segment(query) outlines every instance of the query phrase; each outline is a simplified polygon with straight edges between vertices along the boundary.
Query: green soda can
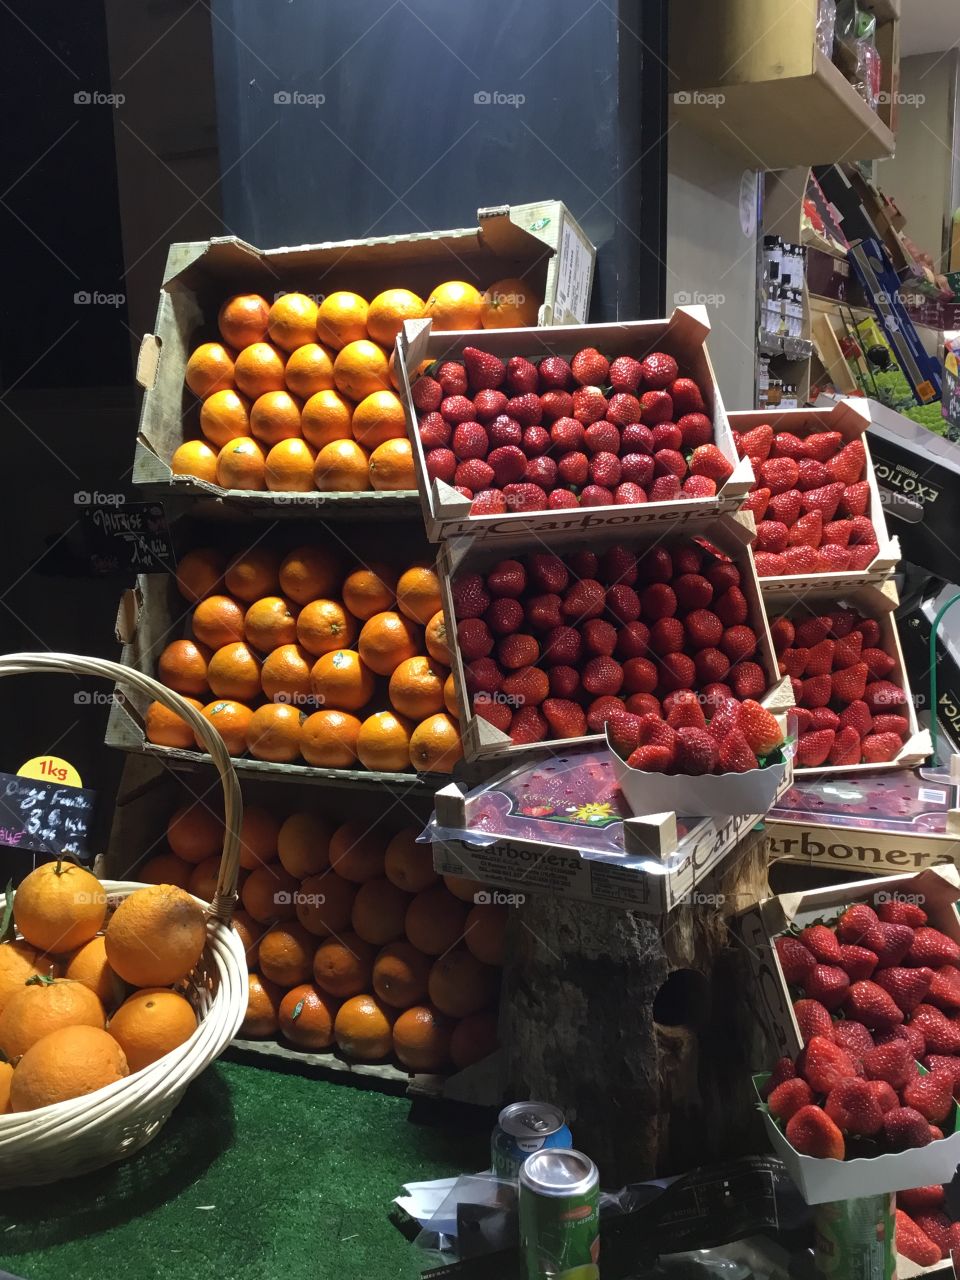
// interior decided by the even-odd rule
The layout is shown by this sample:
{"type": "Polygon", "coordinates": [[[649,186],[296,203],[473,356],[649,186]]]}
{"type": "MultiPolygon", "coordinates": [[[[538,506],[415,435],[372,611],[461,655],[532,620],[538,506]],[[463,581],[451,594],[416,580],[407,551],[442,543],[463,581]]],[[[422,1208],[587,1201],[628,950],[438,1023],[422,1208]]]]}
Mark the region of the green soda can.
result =
{"type": "Polygon", "coordinates": [[[597,1168],[586,1155],[570,1149],[544,1148],[528,1156],[522,1165],[519,1176],[519,1212],[520,1236],[529,1280],[599,1280],[599,1180],[597,1168]]]}
{"type": "Polygon", "coordinates": [[[895,1195],[886,1193],[867,1197],[821,1204],[815,1208],[815,1273],[826,1280],[896,1280],[895,1221],[895,1195]]]}

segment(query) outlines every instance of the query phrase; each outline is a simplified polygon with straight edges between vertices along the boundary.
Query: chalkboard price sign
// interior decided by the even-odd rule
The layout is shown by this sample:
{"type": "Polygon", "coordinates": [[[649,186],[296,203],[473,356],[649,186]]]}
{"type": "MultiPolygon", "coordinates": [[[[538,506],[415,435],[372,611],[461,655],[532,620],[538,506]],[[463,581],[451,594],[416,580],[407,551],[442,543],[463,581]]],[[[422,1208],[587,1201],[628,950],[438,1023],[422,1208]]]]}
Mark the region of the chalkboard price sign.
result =
{"type": "Polygon", "coordinates": [[[95,576],[107,576],[117,573],[143,573],[174,572],[176,564],[163,506],[159,503],[118,501],[113,503],[103,503],[96,501],[103,496],[122,500],[122,495],[105,495],[85,493],[75,494],[75,501],[82,507],[83,525],[89,569],[95,576]]]}
{"type": "Polygon", "coordinates": [[[0,772],[0,845],[46,854],[54,858],[65,852],[84,860],[89,854],[88,844],[95,797],[93,789],[59,785],[0,772]]]}

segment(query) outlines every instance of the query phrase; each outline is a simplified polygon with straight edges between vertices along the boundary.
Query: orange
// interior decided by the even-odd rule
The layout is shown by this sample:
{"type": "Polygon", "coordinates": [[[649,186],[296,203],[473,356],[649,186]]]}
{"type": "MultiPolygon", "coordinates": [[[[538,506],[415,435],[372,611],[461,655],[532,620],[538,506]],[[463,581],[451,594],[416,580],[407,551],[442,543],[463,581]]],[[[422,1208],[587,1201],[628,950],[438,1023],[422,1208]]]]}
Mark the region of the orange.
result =
{"type": "Polygon", "coordinates": [[[61,976],[61,967],[49,957],[45,956],[24,939],[17,939],[0,944],[0,1013],[11,995],[23,986],[28,979],[40,976],[61,976]]]}
{"type": "Polygon", "coordinates": [[[283,994],[272,984],[266,981],[254,972],[250,972],[247,1012],[240,1029],[240,1036],[255,1038],[264,1038],[274,1036],[279,1028],[279,1009],[283,994]]]}
{"type": "Polygon", "coordinates": [[[418,772],[428,772],[451,773],[455,764],[463,757],[460,734],[456,723],[447,713],[440,712],[422,721],[413,731],[410,742],[411,763],[418,772]]]}
{"type": "Polygon", "coordinates": [[[259,941],[263,934],[263,927],[257,922],[244,910],[236,910],[233,915],[231,923],[239,937],[247,958],[247,966],[250,971],[257,969],[259,953],[259,941]]]}
{"type": "Polygon", "coordinates": [[[264,977],[286,990],[305,982],[311,978],[314,952],[316,948],[316,937],[294,921],[278,925],[267,931],[261,939],[259,947],[259,968],[264,977]]]}
{"type": "Polygon", "coordinates": [[[0,1116],[6,1114],[10,1109],[10,1094],[14,1069],[9,1063],[3,1062],[0,1065],[0,1116]]]}
{"type": "Polygon", "coordinates": [[[221,306],[218,317],[218,327],[223,341],[239,350],[264,339],[266,335],[270,308],[265,298],[256,294],[232,295],[221,306]]]}
{"type": "Polygon", "coordinates": [[[471,284],[461,281],[443,282],[435,288],[426,302],[425,314],[433,320],[433,330],[468,330],[480,328],[482,301],[481,293],[471,284]]]}
{"type": "Polygon", "coordinates": [[[391,609],[395,601],[396,572],[381,562],[361,566],[351,572],[344,580],[342,588],[343,603],[355,617],[365,621],[377,613],[391,609]]]}
{"type": "Polygon", "coordinates": [[[210,650],[189,640],[184,639],[171,642],[165,648],[158,659],[157,677],[164,684],[180,693],[197,695],[207,691],[207,666],[210,656],[210,650]]]}
{"type": "Polygon", "coordinates": [[[110,1021],[109,1032],[120,1046],[127,1060],[131,1072],[142,1070],[186,1042],[198,1027],[196,1013],[186,998],[178,993],[160,988],[148,988],[136,992],[124,1002],[110,1021]]]}
{"type": "Polygon", "coordinates": [[[332,550],[314,546],[299,546],[288,553],[281,563],[279,569],[280,585],[284,594],[301,606],[317,598],[329,598],[335,595],[342,579],[342,569],[339,558],[332,550]]]}
{"type": "Polygon", "coordinates": [[[276,863],[261,866],[251,872],[242,885],[241,899],[244,910],[258,923],[265,924],[275,920],[292,920],[297,913],[294,897],[299,883],[276,863]]]}
{"type": "Polygon", "coordinates": [[[317,948],[313,962],[314,982],[325,991],[340,998],[348,998],[370,990],[373,964],[376,953],[375,948],[358,937],[355,933],[347,932],[338,936],[324,939],[317,948]]]}
{"type": "Polygon", "coordinates": [[[294,292],[280,295],[269,308],[268,327],[270,340],[284,351],[290,352],[314,340],[316,333],[318,306],[312,299],[301,293],[294,292]]]}
{"type": "Polygon", "coordinates": [[[396,1008],[406,1008],[423,1000],[426,996],[431,961],[407,941],[393,941],[384,947],[377,956],[373,966],[372,977],[374,993],[385,1003],[396,1008]]]}
{"type": "Polygon", "coordinates": [[[211,689],[216,697],[248,702],[260,694],[260,664],[251,648],[243,642],[234,642],[217,650],[211,658],[208,667],[208,681],[211,689]]]}
{"type": "Polygon", "coordinates": [[[477,893],[483,890],[484,886],[478,882],[466,877],[444,874],[442,878],[445,886],[451,894],[463,902],[473,904],[476,900],[477,893]]]}
{"type": "MultiPolygon", "coordinates": [[[[184,749],[195,749],[195,740],[192,727],[180,716],[158,701],[154,701],[147,707],[144,717],[144,733],[147,741],[153,744],[171,748],[184,749]]],[[[202,710],[202,704],[195,698],[187,696],[186,701],[192,705],[198,712],[202,710]]]]}
{"type": "Polygon", "coordinates": [[[214,651],[230,643],[242,641],[244,634],[244,611],[230,595],[212,595],[199,602],[193,612],[191,622],[193,633],[197,641],[214,651]]]}
{"type": "Polygon", "coordinates": [[[334,389],[325,389],[312,394],[304,403],[301,413],[301,430],[304,437],[312,446],[318,449],[335,441],[351,438],[353,409],[351,404],[334,389]]]}
{"type": "Polygon", "coordinates": [[[243,601],[251,603],[265,596],[276,594],[279,587],[279,571],[281,559],[278,553],[268,548],[258,546],[236,555],[229,563],[225,573],[225,584],[228,591],[243,601]]]}
{"type": "Polygon", "coordinates": [[[425,628],[425,642],[428,654],[437,661],[449,667],[451,663],[451,657],[444,615],[442,610],[438,610],[428,621],[425,628]]]}
{"type": "Polygon", "coordinates": [[[392,1045],[392,1015],[381,1003],[368,994],[362,994],[347,1000],[337,1012],[334,1028],[335,1039],[340,1050],[348,1057],[364,1061],[373,1061],[384,1057],[390,1052],[392,1045]]]}
{"type": "Polygon", "coordinates": [[[285,379],[287,387],[292,394],[304,400],[320,392],[334,388],[333,367],[333,358],[325,347],[311,340],[296,348],[289,357],[285,369],[285,379]]]}
{"type": "Polygon", "coordinates": [[[242,756],[246,751],[246,734],[253,711],[245,704],[232,700],[221,700],[211,702],[203,707],[201,713],[210,722],[220,735],[230,756],[242,756]]]}
{"type": "Polygon", "coordinates": [[[418,1005],[407,1009],[398,1017],[393,1029],[393,1048],[399,1061],[411,1071],[420,1072],[438,1072],[444,1069],[450,1059],[451,1025],[430,1006],[418,1005]]]}
{"type": "Polygon", "coordinates": [[[295,707],[279,703],[269,703],[254,711],[247,729],[247,746],[250,753],[257,759],[278,763],[294,763],[300,756],[299,740],[303,713],[295,707]]]}
{"type": "Polygon", "coordinates": [[[366,328],[371,338],[387,347],[392,346],[405,321],[422,318],[425,310],[425,305],[422,299],[405,288],[390,288],[380,293],[370,301],[366,322],[366,328]]]}
{"type": "Polygon", "coordinates": [[[373,449],[387,441],[398,438],[407,438],[406,419],[402,404],[394,392],[389,390],[379,390],[365,397],[355,408],[352,420],[353,437],[366,448],[373,449]]]}
{"type": "Polygon", "coordinates": [[[105,1009],[111,1010],[117,1007],[123,999],[125,990],[124,985],[107,962],[104,935],[98,935],[75,951],[68,959],[65,972],[66,978],[80,982],[96,995],[105,1009]]]}
{"type": "Polygon", "coordinates": [[[392,438],[377,446],[369,458],[369,477],[374,489],[378,491],[401,491],[416,490],[417,484],[410,441],[405,436],[401,438],[392,438]]]}
{"type": "Polygon", "coordinates": [[[337,600],[318,599],[304,606],[298,616],[296,623],[297,637],[301,645],[313,655],[318,656],[351,643],[356,635],[356,622],[337,600]]]}
{"type": "Polygon", "coordinates": [[[416,655],[419,648],[419,633],[410,620],[393,611],[385,611],[374,615],[365,622],[359,636],[358,649],[363,661],[378,675],[388,676],[405,660],[416,655]]]}
{"type": "Polygon", "coordinates": [[[286,703],[295,707],[302,708],[312,704],[311,668],[314,660],[313,656],[295,642],[278,647],[265,660],[261,669],[261,683],[264,694],[273,702],[286,703]]]}
{"type": "Polygon", "coordinates": [[[183,889],[187,888],[192,870],[191,864],[171,853],[163,853],[151,857],[137,869],[137,879],[143,883],[152,884],[171,883],[183,889]]]}
{"type": "Polygon", "coordinates": [[[190,356],[187,362],[185,372],[185,382],[189,389],[196,395],[201,398],[233,387],[235,374],[235,358],[232,352],[219,343],[211,342],[202,344],[190,356]]]}
{"type": "Polygon", "coordinates": [[[223,820],[211,805],[207,805],[201,798],[191,803],[180,807],[169,817],[166,831],[167,841],[174,854],[191,864],[195,864],[215,855],[221,850],[223,839],[223,820]]]}
{"type": "Polygon", "coordinates": [[[480,1061],[496,1051],[499,1046],[497,1013],[484,1011],[469,1015],[458,1022],[454,1028],[450,1044],[450,1056],[455,1066],[459,1071],[480,1061]]]}
{"type": "Polygon", "coordinates": [[[505,905],[490,903],[479,903],[469,912],[466,923],[464,941],[471,953],[479,960],[488,965],[495,966],[503,966],[504,960],[508,910],[505,905]]]}
{"type": "Polygon", "coordinates": [[[420,721],[443,708],[443,684],[447,673],[434,661],[420,654],[401,662],[391,674],[388,689],[391,704],[397,712],[416,721],[420,721]]]}
{"type": "Polygon", "coordinates": [[[410,902],[410,897],[385,878],[377,878],[361,885],[354,900],[351,916],[352,929],[363,939],[378,947],[403,936],[406,909],[410,902]]]}
{"type": "Polygon", "coordinates": [[[285,390],[285,355],[269,342],[260,341],[247,346],[238,355],[235,368],[235,382],[240,391],[254,399],[268,392],[285,390]]]}
{"type": "Polygon", "coordinates": [[[29,1111],[89,1094],[125,1078],[130,1072],[124,1053],[116,1040],[100,1027],[86,1026],[70,1026],[57,1029],[27,1052],[14,1072],[10,1087],[10,1111],[15,1112],[29,1111]]]}
{"type": "Polygon", "coordinates": [[[384,871],[387,878],[398,887],[414,895],[438,882],[439,877],[433,868],[431,844],[417,844],[417,837],[420,833],[420,827],[407,827],[396,833],[387,845],[384,860],[384,871]]]}
{"type": "Polygon", "coordinates": [[[106,913],[106,894],[100,881],[89,871],[66,860],[49,862],[38,866],[24,878],[16,891],[13,907],[13,917],[17,929],[29,943],[43,951],[62,952],[71,951],[93,938],[102,927],[106,913]]]}
{"type": "Polygon", "coordinates": [[[430,998],[440,1011],[452,1017],[464,1017],[480,1011],[495,1000],[499,984],[499,975],[497,970],[480,962],[464,947],[458,946],[447,951],[435,961],[429,976],[428,989],[430,998]]]}
{"type": "Polygon", "coordinates": [[[444,706],[447,712],[451,717],[459,722],[460,716],[460,710],[457,698],[456,684],[452,670],[448,673],[444,682],[443,691],[444,706]]]}
{"type": "Polygon", "coordinates": [[[317,454],[314,470],[315,486],[320,491],[360,492],[371,489],[368,468],[368,454],[354,440],[336,440],[324,445],[317,454]]]}
{"type": "Polygon", "coordinates": [[[405,931],[407,939],[419,950],[429,955],[438,956],[460,941],[463,935],[467,914],[466,907],[449,893],[442,884],[436,884],[418,893],[409,903],[405,918],[405,931]]]}
{"type": "Polygon", "coordinates": [[[180,594],[191,603],[196,603],[221,588],[223,574],[226,564],[226,558],[223,553],[212,547],[193,549],[182,557],[177,567],[176,582],[180,594]]]}
{"type": "Polygon", "coordinates": [[[432,564],[419,563],[411,566],[401,574],[397,586],[397,597],[398,607],[403,614],[424,626],[428,624],[442,606],[439,580],[432,564]]]}
{"type": "Polygon", "coordinates": [[[170,464],[173,475],[189,475],[213,484],[218,484],[218,454],[209,444],[199,440],[193,440],[182,443],[173,453],[170,464]]]}
{"type": "Polygon", "coordinates": [[[355,716],[332,709],[323,709],[307,717],[301,728],[301,751],[308,764],[329,768],[351,768],[356,760],[356,745],[361,723],[355,716]]]}
{"type": "Polygon", "coordinates": [[[260,444],[252,438],[245,436],[232,440],[220,450],[217,460],[217,475],[216,482],[221,488],[245,491],[261,491],[265,489],[265,454],[260,444]]]}
{"type": "Polygon", "coordinates": [[[200,411],[200,428],[205,438],[219,450],[235,438],[250,436],[249,402],[231,389],[215,392],[202,403],[200,411]]]}
{"type": "Polygon", "coordinates": [[[357,740],[357,754],[365,768],[378,772],[399,772],[409,767],[409,744],[412,725],[409,721],[388,711],[380,711],[372,714],[362,723],[357,740]]]}
{"type": "Polygon", "coordinates": [[[275,860],[278,853],[278,842],[280,827],[279,820],[267,810],[259,806],[247,805],[244,810],[240,833],[240,866],[250,871],[275,860]]]}
{"type": "Polygon", "coordinates": [[[106,955],[111,966],[123,980],[137,986],[169,986],[186,977],[198,963],[207,938],[204,910],[188,893],[173,885],[156,885],[138,889],[122,901],[106,927],[106,955]]]}
{"type": "Polygon", "coordinates": [[[254,401],[250,413],[250,433],[269,448],[281,441],[300,437],[300,405],[286,390],[266,392],[254,401]]]}
{"type": "Polygon", "coordinates": [[[334,1036],[333,1030],[338,1002],[309,982],[295,987],[286,994],[280,1006],[279,1017],[280,1031],[287,1040],[298,1047],[313,1051],[323,1050],[333,1044],[334,1036]]]}
{"type": "Polygon", "coordinates": [[[314,472],[315,452],[303,439],[285,439],[273,446],[267,455],[265,462],[265,479],[268,490],[276,492],[311,492],[315,489],[314,472]]]}
{"type": "Polygon", "coordinates": [[[33,978],[9,997],[0,1016],[0,1051],[9,1061],[14,1061],[45,1036],[62,1027],[83,1025],[103,1029],[107,1018],[100,1000],[86,985],[74,980],[33,978]]]}
{"type": "Polygon", "coordinates": [[[296,918],[312,934],[322,937],[332,934],[341,935],[348,926],[356,887],[341,877],[328,871],[306,879],[300,884],[296,899],[296,918]]]}
{"type": "Polygon", "coordinates": [[[204,860],[193,869],[187,888],[189,893],[207,903],[211,903],[216,894],[221,859],[219,855],[204,860]]]}
{"type": "Polygon", "coordinates": [[[316,327],[320,341],[338,350],[350,343],[367,337],[366,323],[368,312],[368,303],[357,294],[347,291],[337,291],[327,296],[319,306],[316,327]]]}
{"type": "Polygon", "coordinates": [[[360,884],[383,875],[385,846],[381,835],[364,821],[355,820],[343,823],[334,832],[329,842],[328,855],[331,868],[340,876],[349,881],[360,884]]]}
{"type": "Polygon", "coordinates": [[[374,694],[375,683],[373,672],[357,652],[349,649],[337,649],[318,658],[311,671],[311,683],[315,695],[322,706],[338,710],[357,711],[366,705],[374,694]]]}
{"type": "Polygon", "coordinates": [[[391,389],[387,354],[381,346],[364,338],[350,342],[339,351],[334,362],[334,376],[336,387],[342,394],[357,402],[377,391],[391,389]]]}
{"type": "Polygon", "coordinates": [[[536,326],[538,321],[539,301],[529,283],[520,278],[505,278],[490,285],[484,293],[481,301],[480,322],[484,328],[506,328],[536,326]]]}
{"type": "Polygon", "coordinates": [[[328,849],[333,827],[326,819],[314,813],[304,811],[290,814],[279,828],[276,845],[281,863],[290,874],[300,879],[319,873],[329,865],[328,849]]]}
{"type": "Polygon", "coordinates": [[[279,596],[265,596],[250,605],[244,617],[244,639],[254,648],[265,654],[281,646],[294,643],[296,639],[296,618],[289,601],[279,596]]]}

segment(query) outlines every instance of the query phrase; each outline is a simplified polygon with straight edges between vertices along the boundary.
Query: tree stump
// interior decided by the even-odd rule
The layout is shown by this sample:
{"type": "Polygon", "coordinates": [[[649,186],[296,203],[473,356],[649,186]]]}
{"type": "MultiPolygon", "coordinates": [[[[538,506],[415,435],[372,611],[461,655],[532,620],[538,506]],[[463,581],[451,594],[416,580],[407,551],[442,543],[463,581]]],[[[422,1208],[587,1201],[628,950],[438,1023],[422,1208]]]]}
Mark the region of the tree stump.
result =
{"type": "Polygon", "coordinates": [[[511,918],[504,975],[502,1024],[509,1097],[552,1101],[565,1110],[577,1146],[596,1161],[605,1187],[672,1173],[756,1147],[764,1140],[754,1110],[749,1071],[763,1060],[762,1041],[744,993],[749,979],[745,955],[727,925],[730,917],[767,894],[767,836],[754,830],[691,895],[691,900],[664,917],[627,912],[542,894],[531,895],[511,918]]]}

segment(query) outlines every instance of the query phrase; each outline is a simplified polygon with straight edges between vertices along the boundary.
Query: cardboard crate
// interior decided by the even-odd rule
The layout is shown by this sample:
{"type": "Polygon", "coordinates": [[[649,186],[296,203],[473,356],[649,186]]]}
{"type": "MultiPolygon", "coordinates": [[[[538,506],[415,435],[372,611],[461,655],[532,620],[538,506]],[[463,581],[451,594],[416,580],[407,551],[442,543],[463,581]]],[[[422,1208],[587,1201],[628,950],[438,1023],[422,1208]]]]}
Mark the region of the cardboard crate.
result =
{"type": "Polygon", "coordinates": [[[270,299],[289,290],[320,296],[345,288],[371,298],[384,289],[402,285],[424,296],[445,279],[464,279],[482,288],[504,277],[523,276],[543,299],[538,324],[576,325],[587,321],[596,250],[562,201],[479,209],[477,227],[261,250],[233,236],[171,245],[153,334],[143,336],[136,375],[144,393],[132,480],[158,493],[174,493],[224,500],[249,512],[279,515],[323,504],[324,514],[359,512],[366,516],[412,504],[413,493],[288,494],[226,490],[193,477],[173,475],[168,464],[176,448],[186,439],[199,435],[199,405],[183,383],[188,355],[202,341],[217,339],[217,314],[221,304],[231,293],[259,291],[270,299]]]}
{"type": "Polygon", "coordinates": [[[705,343],[711,327],[703,306],[678,307],[669,319],[547,329],[445,333],[432,331],[430,321],[407,321],[397,343],[402,386],[427,533],[432,542],[466,534],[487,539],[515,538],[528,531],[543,534],[655,525],[681,518],[688,519],[736,511],[755,480],[749,460],[739,460],[705,343]],[[570,358],[583,347],[594,346],[610,358],[627,353],[640,359],[653,350],[663,350],[677,359],[681,375],[696,379],[714,426],[714,442],[735,468],[732,475],[713,498],[527,512],[513,512],[492,516],[470,516],[470,502],[451,486],[428,476],[417,424],[417,413],[410,397],[411,374],[425,359],[460,359],[465,346],[478,346],[505,360],[516,354],[538,359],[550,353],[570,358]]]}
{"type": "Polygon", "coordinates": [[[784,616],[803,619],[843,606],[858,609],[864,616],[875,618],[880,626],[880,639],[878,647],[895,659],[895,665],[886,679],[900,686],[906,694],[905,707],[897,713],[902,714],[909,720],[910,732],[895,760],[882,764],[863,764],[840,766],[796,767],[796,775],[800,777],[812,775],[843,775],[898,770],[918,765],[930,755],[932,748],[929,731],[921,728],[917,719],[916,708],[900,643],[894,613],[899,604],[899,597],[894,582],[888,581],[879,584],[867,584],[851,588],[839,584],[829,588],[824,587],[789,595],[781,591],[768,592],[761,583],[769,620],[784,616]]]}
{"type": "MultiPolygon", "coordinates": [[[[460,572],[487,569],[503,557],[546,550],[560,554],[584,548],[584,537],[571,531],[545,537],[529,530],[504,544],[498,539],[460,539],[444,544],[437,559],[447,632],[452,639],[450,646],[465,758],[469,760],[493,756],[506,756],[532,750],[568,750],[572,745],[606,740],[602,734],[573,739],[549,740],[524,746],[512,744],[508,736],[481,717],[474,716],[466,690],[463,663],[456,640],[456,618],[452,597],[452,581],[460,572]]],[[[717,546],[735,562],[741,573],[741,586],[750,607],[749,621],[758,635],[760,646],[756,660],[763,666],[768,678],[768,701],[773,708],[792,705],[788,682],[782,683],[773,649],[751,551],[754,531],[750,516],[725,515],[673,524],[668,533],[661,527],[598,528],[589,540],[590,549],[598,551],[623,540],[638,550],[651,545],[672,545],[700,537],[717,546]]]]}
{"type": "Polygon", "coordinates": [[[866,403],[861,400],[840,400],[830,408],[812,408],[780,410],[760,410],[729,413],[730,428],[744,434],[760,425],[769,424],[775,432],[788,432],[802,436],[817,431],[839,432],[845,443],[861,438],[866,451],[866,480],[870,488],[870,503],[866,513],[873,523],[877,534],[878,553],[866,570],[760,577],[761,585],[765,595],[778,592],[799,594],[819,586],[858,585],[867,582],[881,582],[891,574],[900,558],[899,542],[889,535],[866,434],[871,420],[866,403]]]}

